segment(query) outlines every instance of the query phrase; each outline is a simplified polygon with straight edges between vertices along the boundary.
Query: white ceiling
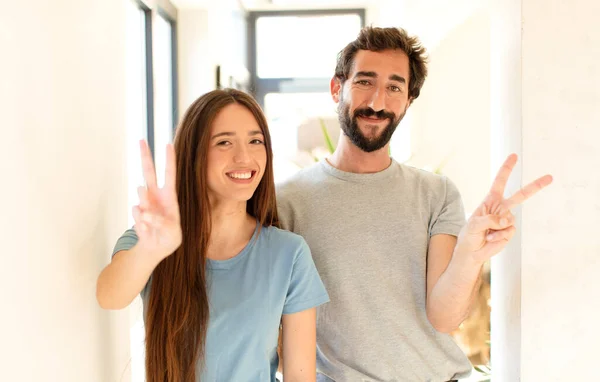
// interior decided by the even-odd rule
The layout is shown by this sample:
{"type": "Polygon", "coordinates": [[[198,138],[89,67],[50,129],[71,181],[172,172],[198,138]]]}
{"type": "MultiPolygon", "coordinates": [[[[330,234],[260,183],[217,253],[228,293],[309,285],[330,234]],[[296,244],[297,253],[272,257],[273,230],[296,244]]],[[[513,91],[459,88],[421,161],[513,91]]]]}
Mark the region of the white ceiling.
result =
{"type": "MultiPolygon", "coordinates": [[[[244,8],[248,10],[274,9],[304,9],[309,8],[311,9],[334,8],[365,7],[369,5],[377,4],[380,0],[291,0],[220,0],[219,3],[236,2],[244,8]]],[[[215,0],[171,0],[172,3],[180,9],[189,8],[197,8],[215,6],[215,0]]]]}

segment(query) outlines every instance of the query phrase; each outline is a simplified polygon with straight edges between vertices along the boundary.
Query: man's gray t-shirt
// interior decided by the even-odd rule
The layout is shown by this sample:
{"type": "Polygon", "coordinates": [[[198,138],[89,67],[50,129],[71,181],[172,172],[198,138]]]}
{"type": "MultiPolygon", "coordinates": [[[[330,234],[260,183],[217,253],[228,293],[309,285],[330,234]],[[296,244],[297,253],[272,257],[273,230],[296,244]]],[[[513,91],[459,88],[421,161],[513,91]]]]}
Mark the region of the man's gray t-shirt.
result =
{"type": "Polygon", "coordinates": [[[442,381],[469,376],[472,365],[450,335],[438,332],[431,326],[426,315],[426,271],[428,243],[431,236],[438,234],[457,235],[466,221],[459,191],[447,178],[395,162],[379,173],[359,174],[340,171],[324,160],[299,172],[290,179],[277,186],[278,210],[283,227],[303,236],[309,245],[314,261],[330,297],[330,303],[317,308],[317,365],[319,381],[403,381],[442,381]]]}

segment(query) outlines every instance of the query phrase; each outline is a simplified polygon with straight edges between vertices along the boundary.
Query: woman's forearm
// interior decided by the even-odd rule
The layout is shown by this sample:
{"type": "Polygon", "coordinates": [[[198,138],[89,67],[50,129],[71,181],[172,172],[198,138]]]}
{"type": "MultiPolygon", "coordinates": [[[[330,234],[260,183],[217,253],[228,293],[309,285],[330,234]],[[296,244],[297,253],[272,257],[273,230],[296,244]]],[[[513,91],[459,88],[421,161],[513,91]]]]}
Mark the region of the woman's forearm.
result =
{"type": "Polygon", "coordinates": [[[114,255],[111,262],[101,273],[98,278],[97,283],[96,295],[99,305],[104,309],[118,310],[127,307],[141,291],[145,286],[153,271],[163,257],[148,253],[136,245],[129,250],[120,251],[114,255]]]}

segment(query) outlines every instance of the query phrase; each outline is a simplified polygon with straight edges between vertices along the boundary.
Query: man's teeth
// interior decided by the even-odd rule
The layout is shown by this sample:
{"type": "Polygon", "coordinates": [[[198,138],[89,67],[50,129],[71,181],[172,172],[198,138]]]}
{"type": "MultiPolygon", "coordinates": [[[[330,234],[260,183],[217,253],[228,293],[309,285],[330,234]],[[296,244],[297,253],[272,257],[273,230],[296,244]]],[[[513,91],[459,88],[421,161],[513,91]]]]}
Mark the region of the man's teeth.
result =
{"type": "Polygon", "coordinates": [[[251,178],[252,174],[251,172],[247,172],[245,173],[232,173],[228,174],[229,177],[237,179],[247,179],[251,178]]]}

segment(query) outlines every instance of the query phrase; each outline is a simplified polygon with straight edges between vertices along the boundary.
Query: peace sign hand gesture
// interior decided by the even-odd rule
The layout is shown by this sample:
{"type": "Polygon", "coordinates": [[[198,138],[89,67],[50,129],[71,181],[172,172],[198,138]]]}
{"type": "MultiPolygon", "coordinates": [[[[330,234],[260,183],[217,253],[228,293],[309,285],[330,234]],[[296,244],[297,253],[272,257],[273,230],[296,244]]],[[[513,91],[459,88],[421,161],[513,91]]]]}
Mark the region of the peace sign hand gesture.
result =
{"type": "Polygon", "coordinates": [[[133,207],[133,215],[135,222],[134,228],[139,239],[137,245],[145,251],[157,257],[161,260],[169,256],[182,244],[182,232],[180,222],[180,215],[176,189],[175,153],[172,144],[167,145],[165,183],[162,188],[157,187],[156,175],[151,153],[146,141],[140,141],[141,160],[146,187],[138,187],[138,193],[140,201],[139,205],[133,207]]]}
{"type": "Polygon", "coordinates": [[[460,232],[454,254],[467,255],[478,264],[482,264],[504,248],[516,232],[515,221],[511,209],[522,203],[552,183],[552,175],[545,175],[532,182],[507,199],[503,196],[508,179],[518,159],[515,153],[508,157],[499,171],[487,196],[460,232]]]}

